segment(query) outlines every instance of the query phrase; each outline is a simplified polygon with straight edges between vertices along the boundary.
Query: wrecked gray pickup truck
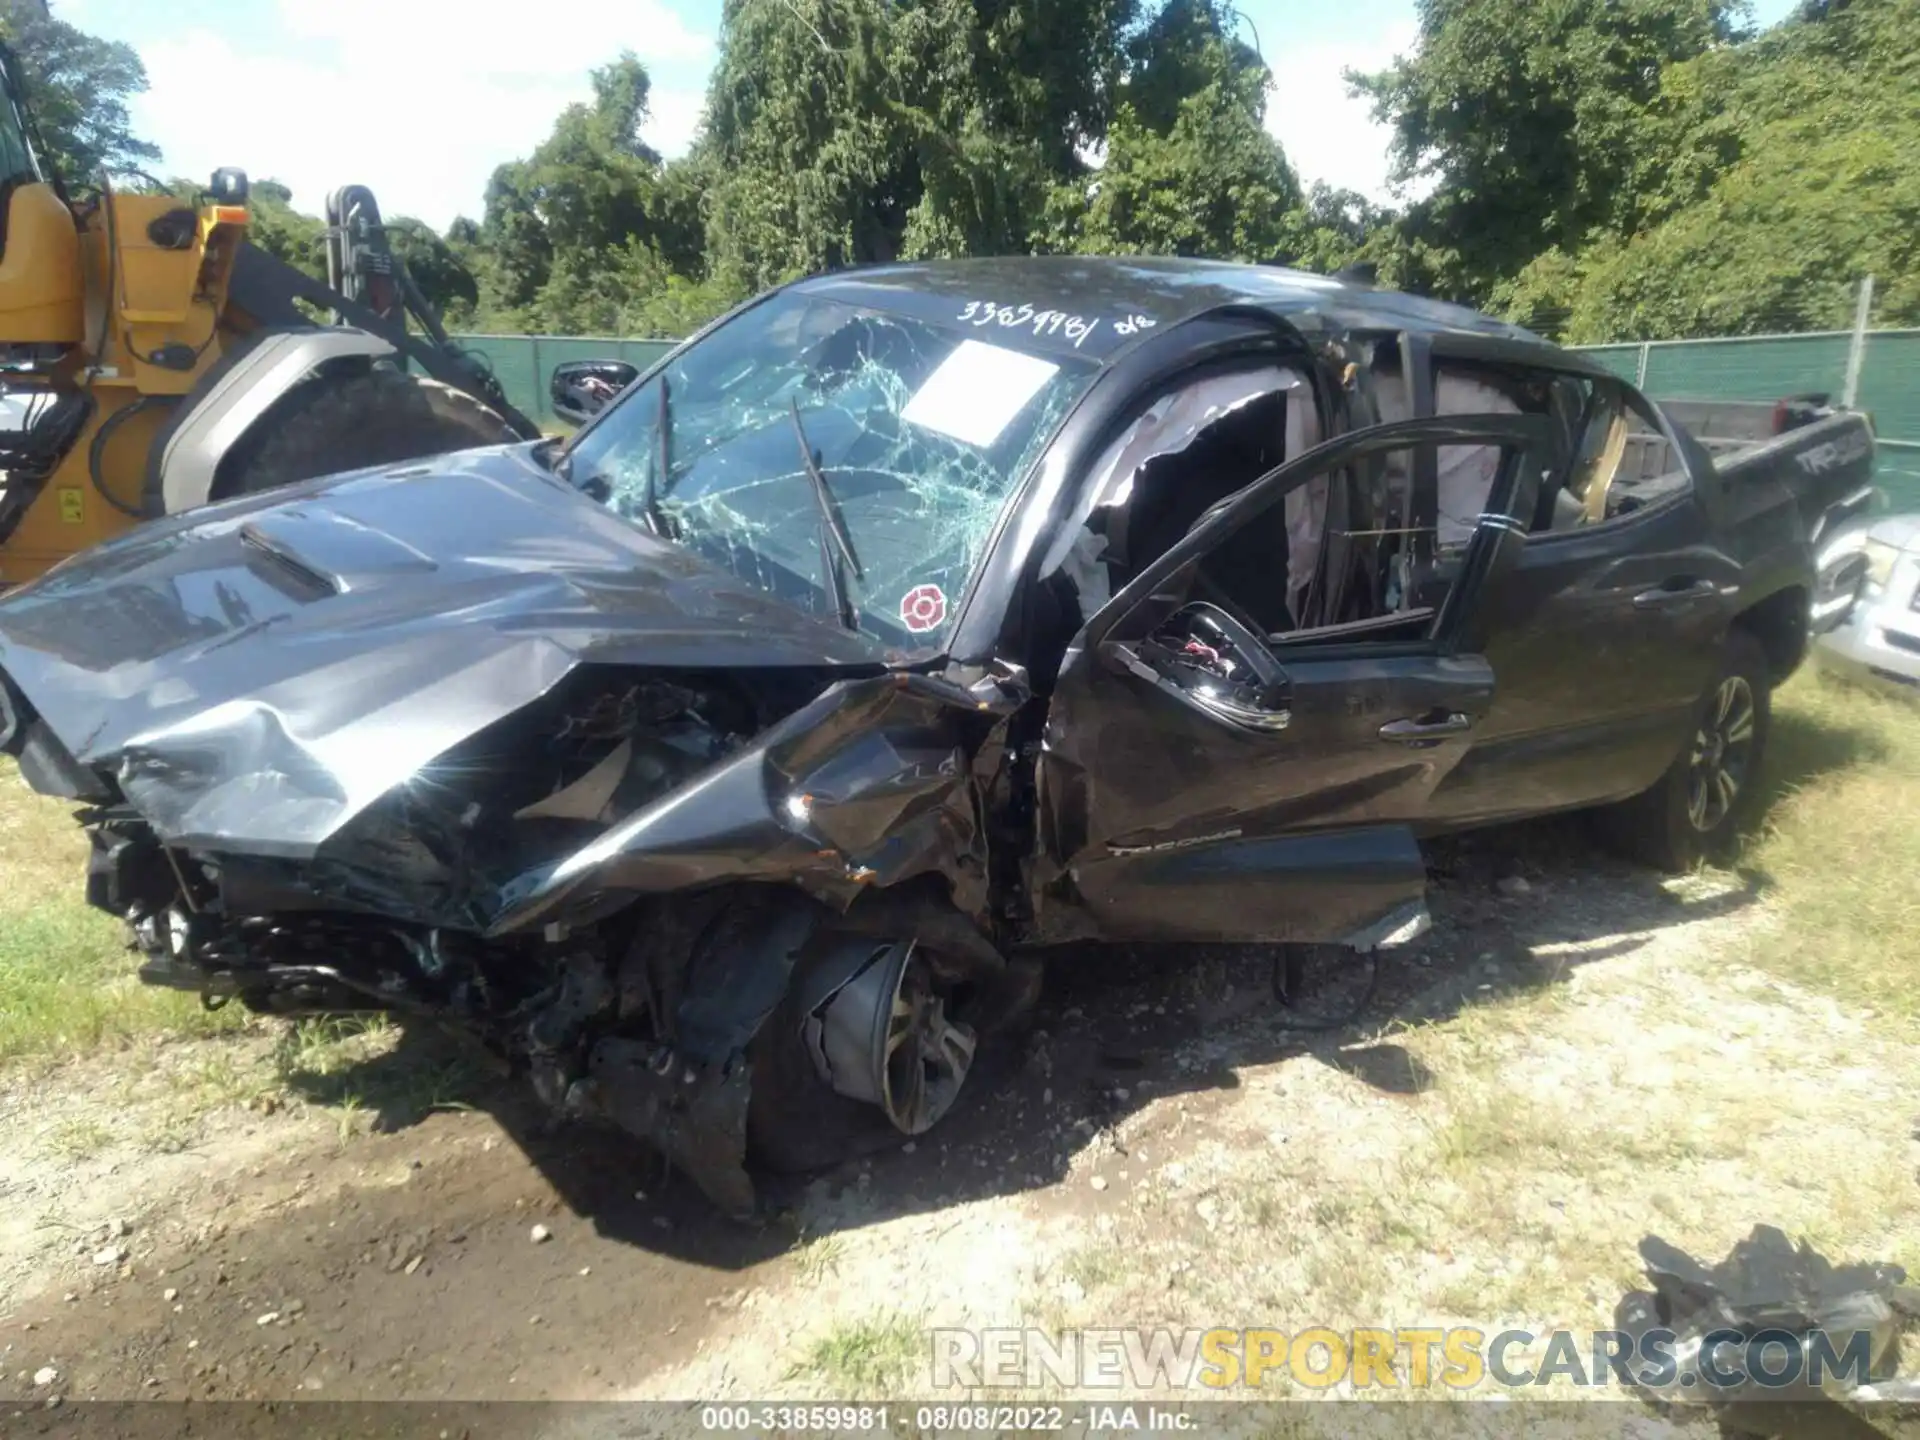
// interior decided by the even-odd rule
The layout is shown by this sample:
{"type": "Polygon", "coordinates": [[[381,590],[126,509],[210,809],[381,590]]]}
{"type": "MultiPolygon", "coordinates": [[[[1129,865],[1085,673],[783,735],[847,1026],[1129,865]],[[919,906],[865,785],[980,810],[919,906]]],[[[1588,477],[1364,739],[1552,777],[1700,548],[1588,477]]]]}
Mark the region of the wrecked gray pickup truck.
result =
{"type": "Polygon", "coordinates": [[[1601,805],[1640,852],[1675,865],[1725,842],[1756,795],[1770,686],[1798,663],[1807,638],[1812,534],[1863,493],[1873,438],[1860,417],[1824,412],[1719,464],[1630,387],[1586,359],[1464,310],[1288,271],[1197,262],[1055,258],[892,266],[815,278],[760,296],[631,381],[578,436],[330,478],[148,524],[0,600],[1,739],[35,789],[83,803],[90,901],[128,922],[148,980],[279,1013],[379,1008],[462,1026],[526,1067],[540,1093],[569,1114],[606,1117],[657,1146],[730,1211],[756,1203],[748,1165],[802,1169],[938,1122],[967,1081],[978,1038],[1029,997],[1039,948],[1067,940],[1395,943],[1423,926],[1422,833],[1601,805]]]}

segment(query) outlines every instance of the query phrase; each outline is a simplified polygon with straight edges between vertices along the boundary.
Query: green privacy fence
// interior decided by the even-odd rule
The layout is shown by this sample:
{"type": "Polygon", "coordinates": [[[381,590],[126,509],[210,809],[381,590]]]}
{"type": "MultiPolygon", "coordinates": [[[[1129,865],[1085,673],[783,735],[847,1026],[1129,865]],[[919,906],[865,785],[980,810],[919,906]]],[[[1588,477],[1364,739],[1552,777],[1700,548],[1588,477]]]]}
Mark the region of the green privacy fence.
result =
{"type": "MultiPolygon", "coordinates": [[[[1795,393],[1823,391],[1839,397],[1845,389],[1852,332],[1648,342],[1583,348],[1656,398],[1666,400],[1768,400],[1795,393]]],[[[1895,510],[1920,510],[1920,330],[1880,330],[1865,332],[1857,381],[1857,404],[1873,414],[1880,439],[1879,481],[1895,510]]],[[[464,347],[485,356],[515,406],[550,429],[562,427],[546,405],[552,366],[567,360],[618,358],[646,369],[676,342],[670,340],[597,337],[463,334],[452,337],[464,347]]]]}
{"type": "Polygon", "coordinates": [[[554,366],[567,360],[620,359],[645,369],[678,342],[665,339],[623,339],[610,337],[456,334],[450,337],[465,350],[484,357],[501,383],[510,402],[524,414],[550,429],[565,428],[548,407],[549,380],[554,366]]]}
{"type": "MultiPolygon", "coordinates": [[[[1654,398],[1664,400],[1768,400],[1796,393],[1825,392],[1836,397],[1844,395],[1853,334],[1845,331],[1793,335],[1704,339],[1581,347],[1627,379],[1636,381],[1654,398]]],[[[1863,337],[1855,404],[1872,414],[1880,443],[1878,481],[1895,510],[1920,510],[1920,330],[1867,330],[1863,337]]]]}

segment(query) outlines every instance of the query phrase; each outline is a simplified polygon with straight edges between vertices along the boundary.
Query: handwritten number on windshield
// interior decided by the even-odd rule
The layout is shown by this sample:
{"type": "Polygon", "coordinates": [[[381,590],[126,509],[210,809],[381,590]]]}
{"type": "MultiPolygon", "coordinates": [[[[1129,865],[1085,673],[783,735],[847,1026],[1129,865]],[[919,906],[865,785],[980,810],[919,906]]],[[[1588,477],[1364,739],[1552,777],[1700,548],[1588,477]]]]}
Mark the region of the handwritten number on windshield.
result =
{"type": "MultiPolygon", "coordinates": [[[[1037,310],[1030,304],[1011,305],[988,301],[976,300],[967,303],[958,318],[977,327],[1028,328],[1035,337],[1063,334],[1078,349],[1102,322],[1099,317],[1087,317],[1051,309],[1037,310]]],[[[1154,323],[1139,316],[1130,316],[1127,323],[1137,327],[1154,323]]],[[[1119,333],[1132,334],[1132,328],[1119,333]]]]}

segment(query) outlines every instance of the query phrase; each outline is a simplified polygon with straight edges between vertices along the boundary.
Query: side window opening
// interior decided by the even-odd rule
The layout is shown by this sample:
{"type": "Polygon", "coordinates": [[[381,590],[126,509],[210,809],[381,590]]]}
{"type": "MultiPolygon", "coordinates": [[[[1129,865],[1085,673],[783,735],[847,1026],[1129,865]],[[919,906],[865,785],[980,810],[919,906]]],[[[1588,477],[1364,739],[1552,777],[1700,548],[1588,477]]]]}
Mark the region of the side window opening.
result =
{"type": "Polygon", "coordinates": [[[29,143],[18,98],[17,81],[7,60],[0,58],[0,186],[31,183],[42,177],[29,143]]]}
{"type": "MultiPolygon", "coordinates": [[[[1211,507],[1318,442],[1321,434],[1311,384],[1302,371],[1270,363],[1214,372],[1180,382],[1149,400],[1101,453],[1090,468],[1075,518],[1065,525],[1042,571],[1066,573],[1076,591],[1082,620],[1099,610],[1115,592],[1180,540],[1211,507]]],[[[1250,568],[1268,574],[1285,562],[1286,548],[1277,511],[1260,537],[1236,535],[1212,560],[1208,570],[1224,575],[1250,568]]],[[[1287,620],[1284,587],[1274,597],[1273,617],[1278,624],[1287,620]]]]}
{"type": "MultiPolygon", "coordinates": [[[[1400,528],[1421,538],[1419,547],[1429,554],[1458,557],[1469,542],[1500,472],[1499,445],[1441,447],[1433,456],[1433,470],[1422,475],[1410,468],[1412,451],[1391,454],[1361,498],[1374,525],[1400,528]]],[[[1403,371],[1403,349],[1398,335],[1382,334],[1373,338],[1364,389],[1379,424],[1447,415],[1548,414],[1558,398],[1551,377],[1516,367],[1440,358],[1431,363],[1431,410],[1417,417],[1403,371]]],[[[1316,544],[1325,494],[1314,489],[1290,499],[1296,586],[1306,570],[1299,557],[1316,544]]]]}
{"type": "MultiPolygon", "coordinates": [[[[1499,446],[1446,446],[1438,456],[1434,504],[1436,548],[1445,551],[1463,550],[1484,508],[1498,470],[1499,446]]],[[[1433,388],[1435,415],[1516,414],[1536,408],[1535,397],[1524,395],[1521,385],[1495,372],[1444,364],[1435,368],[1433,388]]],[[[1397,352],[1388,349],[1376,358],[1373,379],[1382,423],[1414,418],[1397,352]]],[[[1413,482],[1411,474],[1396,463],[1387,469],[1385,502],[1402,514],[1413,482]]]]}
{"type": "Polygon", "coordinates": [[[1690,484],[1683,460],[1661,433],[1653,416],[1626,388],[1605,382],[1584,379],[1573,382],[1580,403],[1567,465],[1546,490],[1534,528],[1554,533],[1605,523],[1686,492],[1690,484]]]}
{"type": "Polygon", "coordinates": [[[1374,643],[1419,643],[1431,637],[1459,567],[1455,556],[1424,560],[1414,532],[1395,524],[1381,524],[1369,498],[1379,494],[1383,475],[1415,473],[1419,450],[1429,450],[1442,471],[1465,464],[1467,450],[1492,450],[1495,495],[1510,495],[1522,456],[1510,445],[1438,445],[1424,441],[1333,467],[1307,478],[1175,572],[1121,624],[1128,634],[1156,636],[1167,645],[1195,603],[1213,606],[1276,648],[1374,643]],[[1325,496],[1324,515],[1313,548],[1305,557],[1308,581],[1299,591],[1292,588],[1299,557],[1286,557],[1279,547],[1293,548],[1299,537],[1270,524],[1290,500],[1309,492],[1325,496]]]}
{"type": "MultiPolygon", "coordinates": [[[[1310,479],[1286,497],[1297,515],[1310,503],[1325,510],[1316,534],[1289,533],[1297,555],[1290,567],[1290,584],[1304,579],[1290,606],[1294,622],[1287,633],[1272,635],[1277,643],[1302,643],[1351,634],[1382,638],[1420,639],[1441,604],[1475,524],[1520,459],[1512,447],[1493,444],[1408,445],[1310,479]],[[1443,521],[1431,528],[1409,523],[1404,488],[1418,472],[1420,451],[1430,452],[1439,481],[1474,488],[1470,514],[1457,543],[1443,521]],[[1447,536],[1436,557],[1417,541],[1447,536]]],[[[1459,411],[1451,413],[1502,414],[1508,410],[1459,411]]]]}
{"type": "MultiPolygon", "coordinates": [[[[1443,443],[1427,440],[1367,454],[1305,477],[1246,510],[1226,534],[1183,564],[1117,622],[1121,631],[1141,639],[1194,604],[1214,607],[1276,647],[1422,642],[1431,637],[1482,517],[1517,492],[1521,449],[1499,441],[1443,443]]],[[[1040,570],[1068,583],[1082,622],[1186,537],[1211,509],[1323,439],[1312,383],[1302,371],[1272,363],[1214,371],[1170,387],[1145,402],[1091,465],[1075,506],[1040,570]]],[[[1578,414],[1559,378],[1541,371],[1442,359],[1435,367],[1431,414],[1487,417],[1559,414],[1562,435],[1571,432],[1578,414]]],[[[1349,372],[1361,428],[1416,418],[1402,378],[1400,346],[1382,337],[1358,377],[1349,372]]],[[[1526,502],[1530,519],[1538,484],[1529,483],[1526,502]]]]}
{"type": "Polygon", "coordinates": [[[1607,500],[1627,449],[1628,415],[1617,390],[1610,386],[1589,383],[1569,466],[1563,483],[1553,490],[1550,529],[1567,529],[1604,519],[1607,500]]]}
{"type": "MultiPolygon", "coordinates": [[[[1320,476],[1287,497],[1290,611],[1299,629],[1372,622],[1398,608],[1398,597],[1433,583],[1425,558],[1436,555],[1444,562],[1462,555],[1502,471],[1502,447],[1489,444],[1433,447],[1431,471],[1424,473],[1415,465],[1416,446],[1394,451],[1374,462],[1366,474],[1347,477],[1337,494],[1320,476]],[[1384,547],[1355,542],[1375,532],[1392,543],[1384,547]],[[1336,506],[1329,530],[1329,500],[1336,506]]],[[[1443,360],[1433,367],[1432,413],[1438,416],[1546,413],[1553,401],[1552,387],[1536,376],[1443,360]]],[[[1366,379],[1379,424],[1415,418],[1397,337],[1383,337],[1374,344],[1366,379]]]]}

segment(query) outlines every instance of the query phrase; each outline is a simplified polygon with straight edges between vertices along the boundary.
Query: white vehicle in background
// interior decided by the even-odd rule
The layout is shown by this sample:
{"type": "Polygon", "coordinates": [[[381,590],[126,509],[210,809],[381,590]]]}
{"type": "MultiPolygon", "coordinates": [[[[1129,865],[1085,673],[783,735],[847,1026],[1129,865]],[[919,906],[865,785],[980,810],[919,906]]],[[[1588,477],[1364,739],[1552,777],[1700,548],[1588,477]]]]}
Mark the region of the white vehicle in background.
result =
{"type": "Polygon", "coordinates": [[[1831,601],[1841,614],[1837,624],[1820,635],[1813,654],[1821,668],[1849,679],[1920,698],[1920,514],[1906,513],[1856,521],[1844,528],[1821,556],[1821,574],[1857,576],[1858,591],[1844,590],[1831,601]]]}
{"type": "MultiPolygon", "coordinates": [[[[1875,490],[1869,485],[1832,507],[1824,534],[1817,526],[1812,536],[1817,549],[1817,576],[1807,620],[1815,662],[1824,670],[1861,684],[1920,697],[1920,514],[1871,515],[1875,490]]],[[[1828,411],[1826,397],[1808,394],[1773,403],[1663,401],[1660,408],[1694,435],[1718,459],[1770,442],[1828,411]]],[[[1810,472],[1842,463],[1851,457],[1817,446],[1798,455],[1796,463],[1810,472]]]]}

